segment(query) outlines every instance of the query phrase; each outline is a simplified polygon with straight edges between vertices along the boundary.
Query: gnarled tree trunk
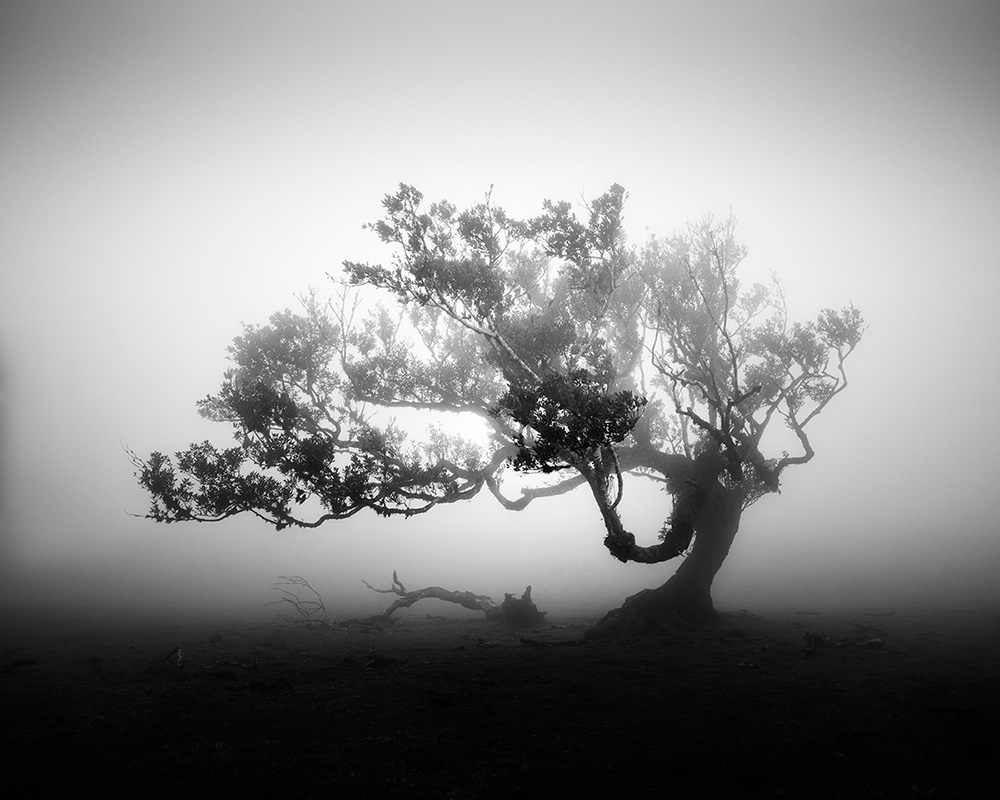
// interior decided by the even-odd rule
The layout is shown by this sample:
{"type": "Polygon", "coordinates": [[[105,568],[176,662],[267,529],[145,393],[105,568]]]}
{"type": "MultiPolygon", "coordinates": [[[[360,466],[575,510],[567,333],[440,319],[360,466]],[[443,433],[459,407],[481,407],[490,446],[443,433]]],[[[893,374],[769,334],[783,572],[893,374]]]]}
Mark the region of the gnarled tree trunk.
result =
{"type": "Polygon", "coordinates": [[[738,529],[742,511],[742,496],[714,482],[705,491],[705,498],[694,516],[695,535],[692,547],[672,577],[659,588],[644,590],[628,598],[621,607],[608,613],[587,634],[588,638],[618,635],[629,630],[640,631],[654,629],[661,624],[677,618],[690,622],[703,623],[715,621],[718,617],[711,596],[711,588],[715,577],[727,556],[738,529]]]}

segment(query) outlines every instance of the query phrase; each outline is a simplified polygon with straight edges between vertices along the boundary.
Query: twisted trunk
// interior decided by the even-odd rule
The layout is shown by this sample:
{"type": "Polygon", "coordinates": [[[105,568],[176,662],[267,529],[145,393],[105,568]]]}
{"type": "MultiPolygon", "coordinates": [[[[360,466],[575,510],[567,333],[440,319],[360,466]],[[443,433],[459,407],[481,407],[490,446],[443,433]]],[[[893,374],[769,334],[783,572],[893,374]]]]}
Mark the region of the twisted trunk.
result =
{"type": "Polygon", "coordinates": [[[695,533],[693,546],[672,577],[659,588],[644,590],[628,598],[620,608],[610,612],[588,632],[588,637],[614,636],[627,630],[650,630],[675,618],[698,623],[712,622],[718,618],[711,596],[711,588],[715,577],[727,556],[738,529],[742,511],[742,497],[714,481],[704,488],[704,499],[693,518],[695,533]]]}

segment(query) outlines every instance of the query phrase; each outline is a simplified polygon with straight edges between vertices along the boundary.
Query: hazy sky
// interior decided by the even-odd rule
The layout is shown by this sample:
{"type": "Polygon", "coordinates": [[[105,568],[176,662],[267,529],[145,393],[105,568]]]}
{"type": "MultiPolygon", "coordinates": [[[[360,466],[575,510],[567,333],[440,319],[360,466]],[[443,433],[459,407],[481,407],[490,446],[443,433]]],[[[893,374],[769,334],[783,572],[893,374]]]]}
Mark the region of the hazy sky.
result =
{"type": "MultiPolygon", "coordinates": [[[[995,494],[1000,444],[991,401],[1000,393],[994,304],[1000,287],[1000,257],[994,242],[1000,211],[1000,5],[990,2],[309,2],[3,2],[0,6],[0,483],[5,586],[20,599],[40,603],[60,594],[83,604],[166,596],[173,602],[224,603],[223,597],[263,598],[277,574],[302,574],[331,591],[389,577],[499,594],[533,584],[539,601],[586,589],[612,599],[665,579],[675,566],[620,566],[603,550],[601,522],[585,492],[518,514],[500,512],[488,497],[404,524],[365,517],[316,531],[278,534],[248,519],[212,526],[161,526],[125,515],[148,507],[121,449],[174,451],[204,437],[227,445],[228,430],[199,419],[193,401],[218,388],[228,344],[243,322],[262,322],[347,259],[379,259],[383,252],[361,226],[379,216],[381,197],[402,181],[460,204],[475,202],[494,183],[494,199],[516,215],[530,215],[544,199],[593,198],[618,181],[631,193],[625,215],[634,241],[650,230],[667,234],[708,211],[738,215],[750,271],[780,274],[796,318],[854,301],[871,326],[850,368],[851,386],[813,425],[814,462],[785,477],[783,495],[765,498],[746,514],[730,561],[716,583],[720,606],[743,605],[777,587],[861,602],[884,580],[934,596],[958,584],[980,597],[1000,565],[995,494]]],[[[648,491],[632,519],[651,542],[665,512],[648,491]]]]}

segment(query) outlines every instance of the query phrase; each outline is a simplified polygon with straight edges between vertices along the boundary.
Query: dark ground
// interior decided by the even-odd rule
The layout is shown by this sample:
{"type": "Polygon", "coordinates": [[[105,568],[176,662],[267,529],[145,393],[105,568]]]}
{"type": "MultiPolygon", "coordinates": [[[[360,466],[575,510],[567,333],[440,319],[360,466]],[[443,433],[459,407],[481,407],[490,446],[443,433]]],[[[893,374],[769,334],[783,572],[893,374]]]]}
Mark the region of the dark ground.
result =
{"type": "Polygon", "coordinates": [[[637,797],[734,792],[750,797],[937,798],[984,796],[979,784],[993,785],[1000,744],[1000,618],[986,612],[904,612],[883,616],[861,613],[734,613],[708,629],[678,626],[651,636],[552,648],[522,643],[521,637],[548,642],[577,640],[593,619],[558,620],[532,631],[513,631],[468,618],[428,618],[416,612],[379,631],[336,632],[270,623],[90,622],[44,616],[7,620],[0,643],[0,699],[4,761],[27,778],[19,793],[5,780],[5,797],[42,797],[67,786],[106,797],[231,797],[262,793],[283,797],[408,798],[550,797],[579,792],[637,797]],[[823,646],[808,646],[805,633],[831,637],[823,646]],[[864,649],[855,642],[881,638],[882,649],[864,649]],[[183,666],[162,659],[179,645],[183,666]]]}

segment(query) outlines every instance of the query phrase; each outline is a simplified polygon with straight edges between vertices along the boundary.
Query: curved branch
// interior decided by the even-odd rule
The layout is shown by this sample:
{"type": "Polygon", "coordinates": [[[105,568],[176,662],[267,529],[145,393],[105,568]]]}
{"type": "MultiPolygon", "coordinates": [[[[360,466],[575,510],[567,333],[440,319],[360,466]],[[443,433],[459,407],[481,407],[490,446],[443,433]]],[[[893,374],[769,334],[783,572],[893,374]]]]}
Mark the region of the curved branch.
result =
{"type": "Polygon", "coordinates": [[[604,544],[613,557],[622,562],[649,563],[659,563],[676,557],[684,551],[676,549],[671,542],[664,541],[659,544],[650,546],[641,546],[637,544],[634,534],[625,529],[617,510],[608,500],[603,479],[590,465],[580,465],[580,469],[591,488],[605,524],[606,532],[604,544]]]}
{"type": "Polygon", "coordinates": [[[779,475],[787,466],[807,463],[814,457],[815,453],[808,438],[801,425],[797,420],[794,413],[790,412],[786,417],[789,425],[795,433],[801,444],[804,451],[802,455],[798,456],[789,456],[787,455],[780,459],[774,471],[779,475]]]}
{"type": "Polygon", "coordinates": [[[534,500],[539,498],[557,496],[565,493],[585,483],[586,479],[581,473],[570,478],[549,486],[522,488],[520,496],[515,499],[511,499],[502,494],[499,482],[494,473],[488,473],[485,478],[487,487],[498,502],[507,510],[518,511],[522,510],[534,500]]]}

